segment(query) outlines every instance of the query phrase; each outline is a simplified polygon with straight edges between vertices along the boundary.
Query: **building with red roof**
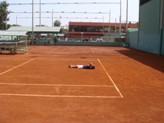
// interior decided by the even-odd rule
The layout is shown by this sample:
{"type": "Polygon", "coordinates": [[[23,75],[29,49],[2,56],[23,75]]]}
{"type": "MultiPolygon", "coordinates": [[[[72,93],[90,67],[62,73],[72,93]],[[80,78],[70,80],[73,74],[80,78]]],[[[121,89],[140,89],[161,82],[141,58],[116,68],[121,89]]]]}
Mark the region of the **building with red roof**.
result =
{"type": "MultiPolygon", "coordinates": [[[[110,23],[94,22],[69,22],[69,31],[67,35],[70,38],[95,38],[100,37],[106,34],[117,33],[119,33],[120,31],[120,23],[110,23]]],[[[129,23],[128,26],[128,28],[138,28],[138,23],[129,23]]],[[[121,33],[127,32],[126,31],[126,23],[122,23],[121,25],[121,33]]]]}

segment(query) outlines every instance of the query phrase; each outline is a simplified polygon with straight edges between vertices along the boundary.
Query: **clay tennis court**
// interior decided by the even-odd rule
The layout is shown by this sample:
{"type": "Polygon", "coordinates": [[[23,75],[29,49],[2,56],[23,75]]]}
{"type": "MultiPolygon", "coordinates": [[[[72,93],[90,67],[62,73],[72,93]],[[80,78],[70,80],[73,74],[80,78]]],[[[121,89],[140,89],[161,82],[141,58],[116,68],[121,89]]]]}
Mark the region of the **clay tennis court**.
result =
{"type": "Polygon", "coordinates": [[[13,55],[5,54],[0,54],[0,123],[144,123],[162,123],[164,120],[164,63],[164,57],[155,55],[132,49],[117,47],[66,46],[30,46],[27,54],[17,54],[13,55]],[[69,64],[86,64],[92,62],[97,68],[93,70],[67,68],[69,64]]]}

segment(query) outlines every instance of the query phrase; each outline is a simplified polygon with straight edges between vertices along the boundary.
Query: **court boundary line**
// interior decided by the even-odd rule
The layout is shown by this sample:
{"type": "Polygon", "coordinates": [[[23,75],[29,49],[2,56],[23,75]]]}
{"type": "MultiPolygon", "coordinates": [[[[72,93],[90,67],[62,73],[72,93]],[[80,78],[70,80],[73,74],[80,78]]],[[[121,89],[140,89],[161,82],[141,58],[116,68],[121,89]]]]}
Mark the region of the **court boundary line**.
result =
{"type": "Polygon", "coordinates": [[[57,87],[105,87],[103,88],[107,87],[105,88],[114,87],[113,85],[73,85],[69,84],[71,85],[67,84],[33,84],[19,83],[0,83],[0,85],[4,85],[15,86],[45,86],[54,87],[52,86],[57,87]]]}
{"type": "Polygon", "coordinates": [[[90,48],[93,54],[95,54],[95,52],[91,46],[90,48]]]}
{"type": "Polygon", "coordinates": [[[37,97],[52,98],[87,98],[102,99],[108,99],[113,98],[114,99],[119,98],[123,98],[119,96],[87,96],[73,95],[46,95],[32,94],[16,94],[4,93],[0,93],[0,96],[10,96],[25,97],[37,97]]]}
{"type": "MultiPolygon", "coordinates": [[[[75,59],[77,60],[71,60],[74,61],[86,61],[88,62],[93,61],[91,62],[98,61],[96,59],[90,60],[89,59],[87,60],[75,59]]],[[[44,60],[40,57],[39,56],[36,60],[35,58],[35,61],[56,61],[56,59],[52,60],[44,60]]],[[[58,59],[58,61],[65,61],[67,60],[64,60],[64,58],[62,59],[58,59]]],[[[65,58],[66,59],[68,58],[65,58]]]]}
{"type": "Polygon", "coordinates": [[[18,65],[11,68],[5,71],[0,73],[0,76],[5,74],[13,70],[26,64],[34,60],[35,59],[31,59],[27,61],[18,65]]]}
{"type": "MultiPolygon", "coordinates": [[[[118,92],[120,96],[87,96],[83,95],[85,96],[75,95],[47,95],[31,94],[18,94],[4,93],[0,93],[0,96],[15,96],[30,97],[42,97],[57,98],[96,98],[103,99],[107,98],[105,99],[110,98],[123,98],[123,96],[117,87],[115,83],[110,76],[101,62],[97,57],[97,59],[98,61],[107,75],[109,79],[110,79],[113,84],[113,86],[109,85],[110,86],[106,85],[101,85],[103,86],[99,85],[100,86],[94,85],[70,85],[71,86],[76,86],[77,88],[77,86],[81,87],[79,86],[88,87],[86,86],[90,87],[88,86],[92,87],[90,86],[95,87],[115,87],[118,92]]],[[[12,67],[12,68],[1,73],[0,72],[0,76],[15,69],[24,65],[34,60],[35,59],[31,59],[27,61],[14,67],[12,67]]],[[[2,84],[5,85],[27,85],[31,86],[28,84],[25,84],[13,83],[0,83],[2,86],[2,84]]],[[[31,84],[31,85],[42,86],[56,86],[53,84],[31,84]]],[[[57,86],[61,86],[63,85],[57,84],[55,85],[57,86]]],[[[68,85],[64,85],[64,86],[68,86],[68,85]]]]}
{"type": "Polygon", "coordinates": [[[103,64],[102,63],[98,57],[97,59],[98,61],[102,67],[104,71],[114,86],[118,92],[121,97],[122,99],[123,97],[123,95],[122,94],[116,85],[114,81],[107,71],[103,64]]]}

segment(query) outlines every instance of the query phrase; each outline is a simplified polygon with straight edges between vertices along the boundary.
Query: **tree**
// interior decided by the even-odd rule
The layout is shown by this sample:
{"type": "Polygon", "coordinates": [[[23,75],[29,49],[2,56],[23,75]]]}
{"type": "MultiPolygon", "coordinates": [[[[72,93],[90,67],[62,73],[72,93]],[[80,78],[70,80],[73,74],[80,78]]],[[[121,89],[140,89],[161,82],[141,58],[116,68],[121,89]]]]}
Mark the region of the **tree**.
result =
{"type": "Polygon", "coordinates": [[[62,23],[58,20],[57,20],[54,22],[54,26],[60,26],[61,24],[62,23]]]}
{"type": "Polygon", "coordinates": [[[67,29],[63,27],[60,29],[60,33],[64,33],[64,34],[68,32],[68,29],[67,29]]]}
{"type": "Polygon", "coordinates": [[[0,29],[3,30],[7,29],[9,26],[7,25],[7,21],[10,19],[7,17],[9,13],[10,13],[7,9],[9,5],[6,1],[4,1],[0,3],[0,29]]]}

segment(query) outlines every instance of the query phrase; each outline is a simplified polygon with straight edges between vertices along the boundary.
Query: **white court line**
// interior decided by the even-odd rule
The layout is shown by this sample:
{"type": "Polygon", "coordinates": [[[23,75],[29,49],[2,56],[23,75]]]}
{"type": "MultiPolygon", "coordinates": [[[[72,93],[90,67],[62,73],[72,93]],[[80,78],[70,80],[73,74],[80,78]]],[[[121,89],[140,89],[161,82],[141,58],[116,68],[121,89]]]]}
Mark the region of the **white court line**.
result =
{"type": "Polygon", "coordinates": [[[50,86],[54,87],[52,86],[57,87],[105,87],[103,88],[108,87],[113,87],[115,86],[107,85],[76,85],[62,84],[33,84],[19,83],[0,83],[0,85],[4,85],[15,86],[47,86],[52,87],[50,86]]]}
{"type": "Polygon", "coordinates": [[[87,96],[73,95],[46,95],[32,94],[16,94],[4,93],[0,93],[0,96],[11,96],[26,97],[36,97],[51,98],[88,98],[103,99],[109,99],[114,98],[112,99],[117,98],[122,98],[119,96],[87,96]]]}
{"type": "Polygon", "coordinates": [[[108,73],[107,71],[100,60],[97,58],[98,61],[107,75],[108,77],[111,81],[118,92],[120,95],[122,99],[123,97],[123,96],[121,92],[120,91],[111,77],[108,73]]]}
{"type": "Polygon", "coordinates": [[[94,53],[95,55],[95,50],[94,52],[93,48],[90,48],[93,54],[94,53]]]}
{"type": "MultiPolygon", "coordinates": [[[[54,59],[56,58],[52,59],[46,59],[42,58],[38,58],[34,60],[37,61],[70,61],[68,60],[66,59],[68,58],[56,59],[58,58],[54,59]]],[[[94,60],[91,60],[87,59],[89,60],[84,59],[80,58],[82,59],[75,59],[71,61],[82,61],[89,62],[93,61],[91,62],[98,61],[96,60],[92,59],[94,60]]]]}
{"type": "Polygon", "coordinates": [[[11,69],[5,71],[1,73],[0,72],[0,76],[15,69],[24,65],[32,61],[33,60],[35,59],[31,59],[21,64],[11,68],[11,69]]]}

